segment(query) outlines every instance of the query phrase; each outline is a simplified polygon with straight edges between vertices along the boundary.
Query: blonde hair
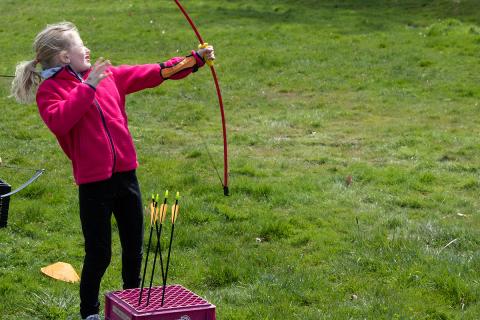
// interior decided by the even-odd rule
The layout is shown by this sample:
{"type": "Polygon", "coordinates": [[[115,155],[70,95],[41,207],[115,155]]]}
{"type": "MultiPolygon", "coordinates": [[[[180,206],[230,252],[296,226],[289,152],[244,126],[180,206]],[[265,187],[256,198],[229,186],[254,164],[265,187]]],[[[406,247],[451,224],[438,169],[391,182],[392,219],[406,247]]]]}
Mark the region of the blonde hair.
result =
{"type": "Polygon", "coordinates": [[[23,61],[17,64],[15,73],[15,77],[12,82],[11,91],[11,97],[15,98],[17,102],[24,104],[34,103],[36,92],[41,81],[40,72],[35,68],[39,62],[44,70],[59,65],[58,54],[65,50],[69,50],[71,43],[71,38],[68,32],[74,32],[78,34],[78,30],[74,24],[69,22],[63,22],[49,25],[36,36],[33,46],[36,56],[32,61],[23,61]]]}

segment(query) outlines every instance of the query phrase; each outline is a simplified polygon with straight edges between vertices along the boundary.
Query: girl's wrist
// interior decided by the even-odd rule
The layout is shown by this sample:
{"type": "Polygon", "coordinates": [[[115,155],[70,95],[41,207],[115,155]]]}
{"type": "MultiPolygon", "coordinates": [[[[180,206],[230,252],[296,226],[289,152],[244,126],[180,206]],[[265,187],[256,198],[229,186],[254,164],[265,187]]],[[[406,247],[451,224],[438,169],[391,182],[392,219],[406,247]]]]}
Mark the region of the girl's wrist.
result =
{"type": "Polygon", "coordinates": [[[204,63],[205,61],[205,59],[198,50],[196,51],[194,51],[197,57],[200,58],[204,63]]]}

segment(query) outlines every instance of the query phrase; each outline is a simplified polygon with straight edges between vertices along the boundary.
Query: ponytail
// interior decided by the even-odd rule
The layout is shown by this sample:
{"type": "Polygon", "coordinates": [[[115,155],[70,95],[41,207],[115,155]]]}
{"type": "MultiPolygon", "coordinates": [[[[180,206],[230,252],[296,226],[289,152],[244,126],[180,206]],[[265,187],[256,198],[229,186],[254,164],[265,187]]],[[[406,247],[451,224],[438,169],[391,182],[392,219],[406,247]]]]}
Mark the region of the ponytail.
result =
{"type": "Polygon", "coordinates": [[[33,48],[35,52],[36,59],[32,61],[24,61],[19,63],[16,67],[15,77],[12,82],[11,93],[11,97],[13,97],[20,103],[27,104],[35,102],[36,93],[41,81],[40,73],[36,69],[36,64],[41,63],[43,70],[57,66],[60,64],[57,57],[60,52],[69,49],[71,42],[71,38],[68,32],[73,32],[78,33],[76,26],[69,22],[60,22],[60,23],[49,25],[37,35],[33,44],[33,48]]]}
{"type": "Polygon", "coordinates": [[[29,104],[35,101],[36,92],[41,81],[40,73],[36,70],[37,60],[33,60],[31,61],[23,61],[17,64],[15,73],[15,77],[12,82],[11,91],[11,97],[15,98],[17,102],[24,104],[29,104]]]}

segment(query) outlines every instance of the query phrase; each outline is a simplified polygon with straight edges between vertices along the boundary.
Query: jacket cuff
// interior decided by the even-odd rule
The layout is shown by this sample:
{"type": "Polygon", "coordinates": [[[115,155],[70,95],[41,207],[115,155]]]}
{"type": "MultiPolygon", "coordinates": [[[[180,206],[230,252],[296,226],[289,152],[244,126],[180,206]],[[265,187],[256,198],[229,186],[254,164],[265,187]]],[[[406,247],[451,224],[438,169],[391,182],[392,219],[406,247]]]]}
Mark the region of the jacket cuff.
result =
{"type": "Polygon", "coordinates": [[[192,55],[195,57],[197,64],[198,67],[203,67],[205,65],[205,61],[203,57],[199,55],[197,51],[193,50],[192,51],[192,55]]]}

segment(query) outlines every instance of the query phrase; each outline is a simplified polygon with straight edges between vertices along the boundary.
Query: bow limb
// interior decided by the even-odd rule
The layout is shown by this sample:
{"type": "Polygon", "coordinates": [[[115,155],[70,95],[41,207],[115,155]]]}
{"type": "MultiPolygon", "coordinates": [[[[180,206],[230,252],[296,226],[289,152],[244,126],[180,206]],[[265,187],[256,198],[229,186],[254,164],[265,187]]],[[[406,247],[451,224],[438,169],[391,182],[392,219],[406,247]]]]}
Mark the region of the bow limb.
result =
{"type": "MultiPolygon", "coordinates": [[[[213,65],[213,61],[206,61],[209,66],[214,82],[217,94],[220,109],[222,124],[223,141],[224,157],[224,177],[222,182],[225,196],[229,196],[228,177],[228,151],[226,125],[226,120],[221,92],[220,87],[215,69],[213,65]]],[[[178,0],[174,0],[176,4],[187,20],[197,37],[200,43],[200,46],[206,45],[203,39],[191,18],[183,7],[178,0]]]]}
{"type": "Polygon", "coordinates": [[[26,182],[16,189],[6,194],[0,195],[0,200],[11,196],[17,193],[25,188],[36,180],[39,176],[43,174],[44,170],[45,169],[38,169],[32,177],[26,182]]]}

